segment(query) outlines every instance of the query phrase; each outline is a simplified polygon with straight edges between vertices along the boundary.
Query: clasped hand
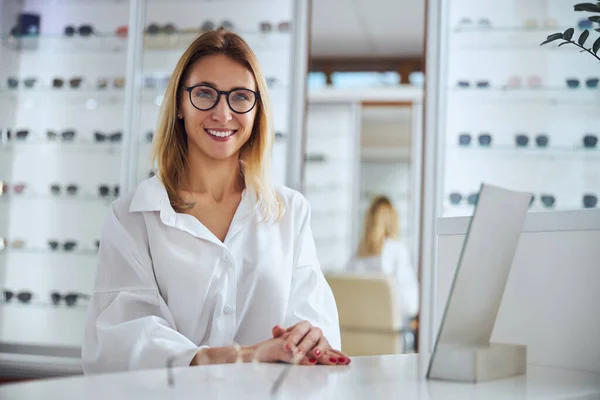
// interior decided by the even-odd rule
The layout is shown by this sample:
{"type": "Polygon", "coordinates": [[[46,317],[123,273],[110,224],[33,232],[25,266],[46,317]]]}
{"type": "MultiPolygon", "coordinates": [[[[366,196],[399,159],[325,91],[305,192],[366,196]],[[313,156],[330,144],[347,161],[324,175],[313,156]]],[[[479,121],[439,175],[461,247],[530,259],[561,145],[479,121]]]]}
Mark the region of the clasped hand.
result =
{"type": "Polygon", "coordinates": [[[277,362],[281,361],[291,363],[297,363],[301,365],[346,365],[350,363],[350,358],[340,351],[331,348],[321,329],[314,326],[308,321],[303,321],[286,329],[277,325],[272,330],[273,338],[259,343],[256,348],[258,359],[265,362],[277,362]]]}

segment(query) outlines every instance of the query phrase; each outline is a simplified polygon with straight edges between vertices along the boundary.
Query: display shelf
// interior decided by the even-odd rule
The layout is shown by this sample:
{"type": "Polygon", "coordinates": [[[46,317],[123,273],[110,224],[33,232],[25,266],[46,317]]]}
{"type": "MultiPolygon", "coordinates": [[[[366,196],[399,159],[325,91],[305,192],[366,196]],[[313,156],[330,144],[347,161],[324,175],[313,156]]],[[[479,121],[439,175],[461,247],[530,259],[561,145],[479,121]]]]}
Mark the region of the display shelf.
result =
{"type": "Polygon", "coordinates": [[[105,203],[107,206],[117,198],[112,196],[108,197],[101,197],[97,195],[85,194],[80,194],[72,196],[64,195],[56,196],[51,194],[21,193],[23,194],[11,193],[0,195],[0,204],[5,203],[25,201],[48,201],[57,202],[80,203],[105,203]]]}
{"type": "Polygon", "coordinates": [[[479,104],[494,103],[510,103],[507,105],[512,105],[520,107],[530,104],[541,104],[580,107],[600,107],[600,89],[573,89],[556,87],[544,88],[523,88],[519,89],[502,86],[495,86],[488,88],[459,88],[455,86],[448,88],[448,97],[452,97],[453,101],[457,101],[474,102],[479,104]]]}
{"type": "Polygon", "coordinates": [[[14,253],[15,254],[37,254],[49,256],[51,255],[64,256],[91,256],[96,257],[98,253],[97,249],[89,248],[76,248],[72,250],[68,251],[60,249],[61,250],[51,250],[50,248],[18,247],[13,247],[9,246],[0,251],[0,256],[4,254],[6,255],[14,253]]]}
{"type": "Polygon", "coordinates": [[[25,52],[68,53],[78,52],[95,53],[104,52],[115,53],[125,53],[127,50],[127,37],[122,37],[110,32],[99,32],[88,36],[75,35],[70,37],[60,33],[43,33],[39,35],[25,36],[19,36],[5,35],[1,37],[3,47],[12,50],[25,52]]]}
{"type": "MultiPolygon", "coordinates": [[[[44,33],[33,36],[19,36],[5,35],[1,37],[2,45],[8,49],[31,53],[37,52],[44,53],[78,53],[82,52],[89,53],[97,53],[101,52],[112,53],[126,53],[128,48],[128,36],[120,36],[112,32],[101,32],[88,36],[81,36],[77,35],[69,37],[61,33],[44,33]]],[[[153,34],[145,33],[143,37],[144,51],[150,52],[184,50],[203,32],[199,29],[192,32],[176,32],[172,34],[153,34]]],[[[288,46],[291,39],[290,33],[277,31],[265,33],[256,31],[237,32],[252,46],[255,51],[276,51],[282,47],[288,46]]]]}
{"type": "Polygon", "coordinates": [[[0,141],[0,152],[12,152],[17,153],[31,151],[54,151],[58,150],[63,151],[81,153],[105,153],[109,155],[121,155],[122,148],[120,143],[109,143],[86,141],[79,140],[75,141],[66,141],[60,140],[52,141],[48,140],[24,139],[13,139],[6,141],[0,141]]]}
{"type": "Polygon", "coordinates": [[[557,158],[562,158],[586,161],[600,161],[600,148],[590,148],[570,146],[556,146],[543,148],[534,146],[519,147],[508,145],[498,145],[484,146],[472,145],[470,146],[464,146],[448,147],[454,151],[475,154],[486,157],[491,155],[505,157],[513,157],[537,159],[551,161],[557,158]]]}
{"type": "MultiPolygon", "coordinates": [[[[464,26],[455,26],[449,29],[451,33],[462,34],[474,34],[479,35],[487,33],[491,34],[498,33],[514,33],[520,35],[529,33],[533,36],[537,37],[541,34],[548,32],[554,33],[555,32],[563,32],[567,29],[574,26],[540,26],[536,27],[516,26],[496,26],[492,25],[487,27],[470,26],[472,27],[464,26]]],[[[577,29],[575,33],[577,35],[577,29]]],[[[579,30],[581,33],[583,30],[579,30]]]]}
{"type": "MultiPolygon", "coordinates": [[[[68,306],[63,303],[59,305],[55,305],[51,302],[48,302],[32,300],[26,304],[14,299],[8,302],[4,301],[0,301],[0,307],[5,308],[18,308],[22,309],[37,308],[41,308],[69,310],[81,312],[85,312],[89,306],[86,304],[79,304],[71,306],[68,306]]],[[[47,296],[50,297],[50,295],[47,296]]]]}

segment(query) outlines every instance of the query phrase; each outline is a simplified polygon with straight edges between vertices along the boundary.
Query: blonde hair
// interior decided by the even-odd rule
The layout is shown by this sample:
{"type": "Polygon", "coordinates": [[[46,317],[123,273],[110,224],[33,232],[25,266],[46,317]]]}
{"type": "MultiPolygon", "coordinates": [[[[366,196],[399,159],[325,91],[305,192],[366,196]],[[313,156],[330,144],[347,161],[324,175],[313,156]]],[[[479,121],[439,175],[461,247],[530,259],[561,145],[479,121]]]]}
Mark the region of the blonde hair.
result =
{"type": "Polygon", "coordinates": [[[257,110],[250,138],[240,149],[239,160],[246,187],[252,191],[263,210],[265,220],[274,217],[279,220],[284,212],[283,204],[270,182],[270,154],[274,140],[271,109],[266,82],[255,54],[244,40],[238,35],[221,28],[215,31],[206,32],[200,36],[188,47],[179,60],[169,80],[161,108],[160,116],[155,133],[152,158],[158,169],[158,176],[165,187],[172,206],[178,212],[192,208],[195,204],[186,201],[179,195],[177,190],[186,179],[187,169],[187,136],[183,121],[177,118],[179,103],[182,99],[183,91],[180,86],[190,73],[192,66],[201,58],[213,55],[225,55],[248,69],[254,76],[260,96],[257,101],[257,110]]]}
{"type": "Polygon", "coordinates": [[[364,226],[364,232],[359,245],[358,253],[358,257],[365,257],[378,255],[381,253],[385,240],[389,238],[398,239],[399,235],[399,219],[398,214],[390,200],[384,196],[377,196],[372,200],[365,217],[364,226]]]}

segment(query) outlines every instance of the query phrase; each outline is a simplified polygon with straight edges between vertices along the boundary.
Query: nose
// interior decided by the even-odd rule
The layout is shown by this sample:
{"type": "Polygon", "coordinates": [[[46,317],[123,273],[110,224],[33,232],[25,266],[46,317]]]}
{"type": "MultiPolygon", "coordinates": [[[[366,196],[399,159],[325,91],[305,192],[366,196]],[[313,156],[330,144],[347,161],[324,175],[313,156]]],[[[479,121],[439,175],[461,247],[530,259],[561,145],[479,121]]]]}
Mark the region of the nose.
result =
{"type": "Polygon", "coordinates": [[[223,124],[230,121],[232,118],[232,113],[227,103],[227,99],[225,94],[220,94],[219,100],[217,104],[213,109],[212,118],[213,120],[223,124]]]}

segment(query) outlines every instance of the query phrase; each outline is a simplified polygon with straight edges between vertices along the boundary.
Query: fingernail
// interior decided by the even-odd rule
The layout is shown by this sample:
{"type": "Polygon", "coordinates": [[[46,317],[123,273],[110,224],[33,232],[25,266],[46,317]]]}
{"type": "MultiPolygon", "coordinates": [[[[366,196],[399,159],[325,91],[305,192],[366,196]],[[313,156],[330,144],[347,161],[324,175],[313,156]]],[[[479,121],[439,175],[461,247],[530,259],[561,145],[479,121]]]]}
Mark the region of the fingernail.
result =
{"type": "Polygon", "coordinates": [[[291,346],[288,344],[287,344],[284,346],[285,350],[290,351],[291,351],[291,346]]]}
{"type": "Polygon", "coordinates": [[[345,363],[346,359],[342,357],[340,358],[338,358],[338,362],[343,363],[345,363]]]}
{"type": "Polygon", "coordinates": [[[329,361],[333,363],[337,363],[337,359],[335,358],[329,358],[329,361]]]}
{"type": "Polygon", "coordinates": [[[311,363],[316,363],[317,360],[314,358],[310,358],[309,361],[311,363]]]}
{"type": "Polygon", "coordinates": [[[351,359],[348,358],[347,360],[347,364],[350,364],[351,363],[351,359]]]}
{"type": "Polygon", "coordinates": [[[320,356],[321,352],[319,349],[316,349],[314,352],[315,356],[318,356],[316,357],[320,356]]]}

